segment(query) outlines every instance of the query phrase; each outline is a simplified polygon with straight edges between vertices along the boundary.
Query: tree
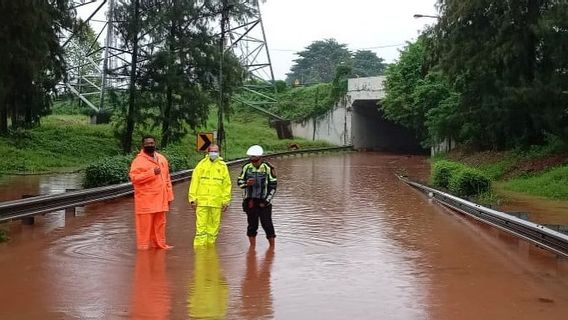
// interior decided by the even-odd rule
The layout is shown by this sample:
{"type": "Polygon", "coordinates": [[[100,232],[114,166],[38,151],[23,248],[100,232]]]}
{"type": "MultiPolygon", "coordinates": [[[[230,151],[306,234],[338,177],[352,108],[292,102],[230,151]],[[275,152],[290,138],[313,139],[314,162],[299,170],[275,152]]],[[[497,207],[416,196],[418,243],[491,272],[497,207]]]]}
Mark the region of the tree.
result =
{"type": "Polygon", "coordinates": [[[564,93],[568,88],[568,32],[567,19],[568,5],[565,1],[545,0],[504,1],[490,0],[460,1],[456,0],[439,0],[441,18],[435,29],[440,70],[453,82],[459,81],[459,116],[465,122],[458,139],[478,148],[505,148],[543,143],[549,133],[568,139],[568,116],[564,111],[568,101],[568,96],[564,93]]]}
{"type": "Polygon", "coordinates": [[[215,100],[227,106],[234,88],[242,84],[243,71],[238,60],[226,48],[225,44],[222,45],[222,54],[220,41],[210,31],[211,24],[218,22],[214,19],[220,15],[238,20],[250,15],[256,8],[253,1],[242,1],[232,0],[199,2],[174,0],[161,6],[159,10],[153,10],[151,16],[156,26],[150,36],[164,39],[163,47],[152,57],[152,61],[148,66],[147,80],[150,80],[148,88],[152,93],[153,99],[160,108],[160,121],[162,136],[161,145],[166,147],[169,143],[179,141],[189,128],[194,129],[207,119],[209,107],[215,100]],[[222,99],[219,94],[219,83],[223,86],[222,99]],[[219,81],[222,73],[223,80],[219,81]]]}
{"type": "Polygon", "coordinates": [[[67,0],[55,0],[51,1],[0,1],[0,18],[2,22],[0,26],[0,62],[0,127],[0,134],[6,134],[10,124],[12,128],[25,128],[38,125],[41,117],[49,113],[51,105],[50,92],[54,92],[56,83],[64,78],[65,65],[63,57],[63,51],[59,42],[59,36],[62,28],[72,28],[73,18],[69,9],[67,0]]]}
{"type": "Polygon", "coordinates": [[[219,40],[212,25],[219,23],[220,15],[225,15],[235,20],[241,20],[254,10],[256,1],[221,0],[191,1],[174,0],[165,2],[121,1],[115,11],[117,16],[119,33],[123,49],[132,53],[132,62],[129,68],[131,79],[128,107],[124,110],[125,124],[118,127],[121,138],[124,152],[130,152],[133,133],[136,125],[146,123],[161,129],[162,147],[179,140],[187,131],[203,123],[207,119],[209,106],[215,101],[227,103],[234,88],[242,82],[243,73],[238,60],[223,47],[222,55],[219,40]],[[223,82],[223,95],[219,97],[219,85],[223,82]],[[223,77],[220,82],[221,68],[223,77]]]}
{"type": "Polygon", "coordinates": [[[421,139],[425,139],[427,136],[425,124],[425,117],[426,113],[422,104],[414,100],[414,92],[419,82],[424,78],[427,73],[423,68],[425,54],[424,39],[420,39],[413,43],[408,43],[406,47],[401,51],[400,57],[398,62],[387,69],[385,86],[386,96],[382,102],[381,107],[387,118],[410,129],[414,130],[421,139]]]}
{"type": "Polygon", "coordinates": [[[353,76],[358,77],[366,77],[383,75],[386,69],[386,65],[383,59],[379,57],[373,52],[369,50],[359,50],[354,53],[352,61],[353,69],[353,76]]]}
{"type": "Polygon", "coordinates": [[[334,39],[324,39],[326,40],[315,41],[311,44],[303,51],[296,53],[300,57],[294,61],[295,63],[291,68],[291,72],[287,74],[287,83],[294,83],[297,79],[301,84],[309,83],[330,82],[334,79],[336,67],[343,65],[350,65],[351,61],[351,53],[345,44],[340,44],[334,39]]]}
{"type": "Polygon", "coordinates": [[[385,117],[414,131],[424,146],[430,146],[447,138],[452,138],[456,136],[461,123],[456,115],[456,106],[460,97],[446,77],[441,73],[431,69],[428,50],[429,50],[430,35],[426,31],[415,43],[409,43],[402,51],[398,62],[387,69],[385,86],[386,96],[380,106],[385,113],[385,117]]]}
{"type": "Polygon", "coordinates": [[[128,92],[128,104],[121,104],[123,116],[126,119],[124,124],[121,122],[118,128],[118,134],[120,138],[121,145],[124,153],[129,153],[132,148],[132,139],[136,123],[140,120],[141,114],[139,103],[139,93],[137,89],[139,78],[139,68],[140,43],[143,37],[142,35],[143,26],[141,16],[141,9],[140,0],[135,0],[131,1],[125,0],[121,0],[116,3],[116,7],[113,9],[114,17],[120,23],[117,23],[118,36],[120,40],[120,45],[122,50],[130,53],[131,57],[129,68],[124,68],[123,72],[129,74],[130,81],[128,92]]]}

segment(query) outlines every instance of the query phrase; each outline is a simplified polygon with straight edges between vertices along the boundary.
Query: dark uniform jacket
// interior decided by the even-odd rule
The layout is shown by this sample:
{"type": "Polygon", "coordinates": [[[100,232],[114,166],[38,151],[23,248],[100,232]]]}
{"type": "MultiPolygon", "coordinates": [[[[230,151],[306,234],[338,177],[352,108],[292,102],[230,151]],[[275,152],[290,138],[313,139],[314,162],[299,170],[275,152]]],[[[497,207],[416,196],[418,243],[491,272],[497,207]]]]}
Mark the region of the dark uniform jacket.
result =
{"type": "Polygon", "coordinates": [[[238,178],[238,185],[243,191],[243,197],[245,200],[250,199],[258,199],[263,200],[268,204],[270,204],[277,188],[277,180],[274,167],[267,162],[263,162],[257,169],[253,164],[249,162],[243,166],[241,173],[238,178]],[[255,179],[256,183],[252,186],[247,186],[246,181],[251,178],[255,179]]]}

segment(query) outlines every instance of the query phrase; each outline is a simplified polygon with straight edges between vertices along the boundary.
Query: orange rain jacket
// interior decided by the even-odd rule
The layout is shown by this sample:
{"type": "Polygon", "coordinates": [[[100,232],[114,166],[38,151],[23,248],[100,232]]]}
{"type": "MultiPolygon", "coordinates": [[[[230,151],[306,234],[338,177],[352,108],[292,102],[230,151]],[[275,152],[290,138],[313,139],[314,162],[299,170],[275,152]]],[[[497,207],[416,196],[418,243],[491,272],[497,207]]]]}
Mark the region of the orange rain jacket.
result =
{"type": "Polygon", "coordinates": [[[129,175],[135,191],[135,214],[144,214],[160,212],[165,212],[169,210],[169,202],[174,199],[171,181],[169,171],[169,165],[167,159],[159,153],[155,152],[156,160],[142,151],[141,151],[132,162],[129,175]],[[154,174],[154,168],[158,166],[162,169],[159,175],[154,174]]]}

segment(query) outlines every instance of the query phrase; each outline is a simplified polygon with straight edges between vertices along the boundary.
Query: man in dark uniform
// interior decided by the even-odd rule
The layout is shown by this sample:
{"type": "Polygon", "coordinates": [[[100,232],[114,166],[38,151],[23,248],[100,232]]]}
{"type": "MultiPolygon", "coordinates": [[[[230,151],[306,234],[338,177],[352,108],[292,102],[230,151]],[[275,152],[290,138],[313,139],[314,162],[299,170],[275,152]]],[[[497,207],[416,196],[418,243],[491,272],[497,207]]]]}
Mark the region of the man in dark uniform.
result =
{"type": "Polygon", "coordinates": [[[242,171],[238,178],[238,184],[240,188],[244,190],[243,209],[246,213],[248,222],[247,233],[251,247],[255,247],[259,220],[271,247],[274,247],[276,237],[272,220],[272,200],[276,191],[277,181],[274,167],[262,159],[263,153],[262,147],[258,145],[253,145],[246,151],[250,161],[243,166],[242,171]]]}

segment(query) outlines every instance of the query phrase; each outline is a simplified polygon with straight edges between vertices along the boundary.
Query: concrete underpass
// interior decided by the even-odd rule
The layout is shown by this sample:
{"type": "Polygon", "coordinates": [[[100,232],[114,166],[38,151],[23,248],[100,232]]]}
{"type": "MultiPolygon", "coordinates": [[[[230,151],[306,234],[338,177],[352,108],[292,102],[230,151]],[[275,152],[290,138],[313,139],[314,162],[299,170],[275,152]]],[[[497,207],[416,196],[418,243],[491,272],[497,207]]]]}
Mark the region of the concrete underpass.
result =
{"type": "Polygon", "coordinates": [[[421,147],[415,134],[410,130],[400,125],[398,125],[384,118],[384,114],[379,108],[377,100],[358,100],[352,103],[352,141],[353,147],[357,150],[385,151],[392,152],[413,154],[428,153],[425,149],[421,147]]]}
{"type": "Polygon", "coordinates": [[[380,151],[414,154],[424,154],[430,152],[421,147],[415,133],[384,118],[379,106],[385,96],[384,85],[385,77],[371,77],[365,78],[348,79],[348,91],[345,97],[341,100],[330,110],[325,114],[316,118],[303,121],[298,121],[291,124],[293,135],[311,140],[323,140],[338,145],[352,145],[357,150],[380,151]]]}

